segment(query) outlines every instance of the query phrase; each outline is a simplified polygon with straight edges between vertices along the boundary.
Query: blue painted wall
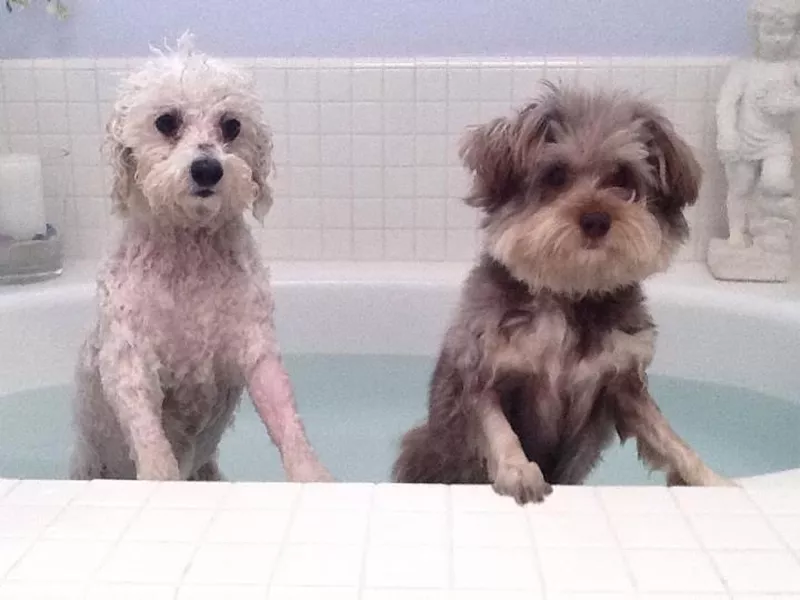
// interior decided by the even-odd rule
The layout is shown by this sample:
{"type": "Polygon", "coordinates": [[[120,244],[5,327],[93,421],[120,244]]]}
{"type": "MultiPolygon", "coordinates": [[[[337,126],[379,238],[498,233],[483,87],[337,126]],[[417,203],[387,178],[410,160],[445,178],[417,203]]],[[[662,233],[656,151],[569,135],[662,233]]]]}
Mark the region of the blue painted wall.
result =
{"type": "Polygon", "coordinates": [[[0,12],[0,58],[75,56],[111,57],[146,54],[149,46],[191,28],[205,50],[222,55],[261,56],[332,56],[533,55],[614,55],[627,56],[743,54],[747,49],[745,18],[747,0],[64,0],[73,13],[70,19],[62,23],[44,14],[44,0],[31,0],[36,7],[11,15],[0,12]]]}

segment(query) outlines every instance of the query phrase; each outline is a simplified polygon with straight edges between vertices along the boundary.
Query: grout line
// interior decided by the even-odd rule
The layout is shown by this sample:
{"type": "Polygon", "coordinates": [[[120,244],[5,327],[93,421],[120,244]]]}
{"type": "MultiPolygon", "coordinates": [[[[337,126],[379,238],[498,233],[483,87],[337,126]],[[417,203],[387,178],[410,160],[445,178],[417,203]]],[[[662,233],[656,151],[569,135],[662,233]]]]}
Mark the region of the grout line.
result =
{"type": "MultiPolygon", "coordinates": [[[[75,498],[75,495],[68,499],[59,509],[40,529],[36,535],[30,537],[29,539],[25,538],[28,544],[26,548],[15,561],[10,564],[3,575],[0,579],[0,583],[6,580],[8,575],[16,568],[29,553],[40,541],[44,541],[44,533],[49,527],[59,520],[66,510],[71,504],[75,498]]],[[[4,496],[7,496],[11,489],[15,489],[21,485],[22,481],[21,479],[12,488],[8,490],[4,496]]],[[[27,505],[28,508],[35,507],[35,505],[27,505]]],[[[101,559],[100,563],[104,562],[101,559]]],[[[88,585],[85,581],[84,584],[88,585]]]]}
{"type": "Polygon", "coordinates": [[[369,550],[371,546],[370,538],[372,527],[372,521],[375,510],[375,500],[377,489],[376,484],[371,484],[371,490],[367,521],[362,548],[361,566],[360,568],[358,588],[356,591],[358,599],[363,600],[366,589],[367,558],[369,554],[369,550]]]}
{"type": "MultiPolygon", "coordinates": [[[[745,490],[749,500],[756,508],[757,512],[765,521],[767,526],[772,532],[776,534],[778,538],[784,547],[795,560],[796,562],[800,562],[800,550],[795,550],[784,537],[773,523],[768,514],[752,497],[749,492],[749,490],[745,490]]],[[[773,515],[776,516],[789,516],[787,515],[773,515]]]]}
{"type": "MultiPolygon", "coordinates": [[[[348,184],[349,190],[347,200],[347,204],[349,208],[349,222],[350,260],[358,260],[356,249],[355,230],[355,195],[354,191],[355,179],[355,173],[353,164],[355,155],[355,141],[354,126],[356,114],[355,107],[355,91],[353,87],[354,77],[351,75],[349,90],[350,116],[350,128],[348,133],[344,134],[348,139],[349,151],[350,156],[349,163],[346,167],[348,175],[348,184]]],[[[378,103],[381,109],[380,122],[382,137],[385,137],[384,128],[384,120],[383,101],[378,103]]],[[[383,100],[383,71],[381,67],[380,96],[383,100]]],[[[351,68],[351,74],[355,73],[355,69],[351,68]]]]}
{"type": "Polygon", "coordinates": [[[456,590],[455,563],[455,549],[454,536],[455,514],[452,492],[452,485],[447,485],[445,489],[446,491],[446,516],[447,524],[446,528],[447,534],[447,539],[446,543],[448,555],[448,584],[450,590],[456,590]]]}
{"type": "MultiPolygon", "coordinates": [[[[90,586],[96,582],[96,576],[108,563],[111,557],[119,547],[125,535],[132,525],[145,510],[150,499],[156,490],[157,484],[150,493],[143,498],[140,505],[136,507],[133,514],[126,525],[120,532],[116,540],[111,543],[111,546],[103,559],[99,561],[97,567],[90,577],[87,586],[90,586]]],[[[96,506],[90,506],[87,508],[99,508],[96,506]]],[[[102,582],[110,584],[119,582],[102,582]]],[[[127,584],[129,582],[120,582],[127,584]]]]}
{"type": "MultiPolygon", "coordinates": [[[[81,258],[85,258],[83,229],[79,215],[77,197],[75,189],[77,179],[74,156],[72,152],[74,142],[69,107],[69,95],[67,79],[67,61],[61,63],[61,77],[64,93],[64,103],[66,131],[64,135],[68,138],[68,154],[62,161],[62,177],[68,177],[66,188],[61,197],[61,219],[64,226],[74,228],[70,235],[65,232],[60,233],[64,238],[71,237],[72,250],[77,252],[81,258]]],[[[109,199],[109,207],[112,204],[109,199]]]]}
{"type": "MultiPolygon", "coordinates": [[[[451,214],[451,207],[449,190],[450,186],[450,172],[453,162],[459,164],[457,157],[452,157],[445,156],[443,169],[445,180],[444,221],[444,257],[445,261],[449,255],[449,244],[447,232],[452,229],[449,225],[451,214]]],[[[448,116],[450,113],[450,87],[449,68],[444,68],[444,121],[443,125],[446,148],[446,152],[450,150],[450,141],[453,137],[450,131],[448,120],[448,116]]],[[[511,89],[513,95],[513,69],[512,74],[511,89]]]]}
{"type": "Polygon", "coordinates": [[[527,506],[524,510],[523,516],[531,543],[536,567],[538,573],[540,593],[541,593],[543,598],[546,598],[548,594],[544,573],[542,559],[540,550],[541,550],[537,541],[537,536],[534,530],[531,515],[532,510],[527,506]]]}
{"type": "Polygon", "coordinates": [[[10,481],[11,483],[9,487],[0,495],[0,501],[7,496],[15,489],[21,484],[22,480],[20,479],[7,479],[4,481],[10,481]]]}
{"type": "MultiPolygon", "coordinates": [[[[186,577],[200,549],[205,545],[212,543],[205,540],[212,525],[223,509],[223,500],[220,500],[214,509],[213,513],[206,524],[199,538],[193,541],[194,547],[188,561],[181,574],[176,585],[175,597],[179,592],[181,587],[185,583],[186,577]]],[[[233,491],[232,486],[228,492],[229,497],[233,491]]],[[[204,509],[186,509],[184,510],[202,510],[204,509]]]]}
{"type": "Polygon", "coordinates": [[[7,110],[7,103],[5,99],[5,69],[2,68],[2,60],[0,60],[0,102],[4,108],[2,112],[0,112],[0,143],[0,152],[11,151],[11,146],[9,124],[7,110]]]}
{"type": "Polygon", "coordinates": [[[721,583],[726,593],[730,595],[732,591],[729,587],[728,583],[723,574],[713,559],[711,553],[711,549],[706,547],[703,543],[702,539],[696,530],[692,521],[688,516],[681,505],[677,500],[671,490],[668,488],[669,495],[677,507],[680,517],[684,523],[689,529],[693,538],[697,543],[702,552],[706,557],[714,572],[721,583]]]}
{"type": "Polygon", "coordinates": [[[312,228],[305,222],[305,226],[317,231],[319,253],[313,260],[320,260],[324,255],[324,227],[322,210],[323,206],[321,190],[321,166],[322,136],[321,132],[322,126],[322,98],[321,73],[323,69],[317,60],[315,68],[315,78],[314,87],[316,120],[317,124],[315,132],[312,134],[316,139],[316,159],[312,165],[315,182],[316,193],[312,199],[312,203],[316,212],[316,222],[312,228]]]}
{"type": "MultiPolygon", "coordinates": [[[[100,98],[100,69],[95,59],[92,71],[94,78],[94,91],[98,130],[97,136],[100,140],[101,145],[98,149],[97,162],[100,177],[103,182],[104,189],[110,189],[110,181],[106,181],[105,155],[103,151],[103,146],[105,138],[106,126],[106,118],[103,116],[101,108],[103,104],[100,98]]],[[[112,205],[109,198],[104,204],[105,209],[103,212],[102,227],[106,232],[104,242],[104,246],[108,245],[111,232],[110,222],[112,217],[110,207],[112,205]]],[[[74,153],[71,152],[73,160],[74,162],[74,153]]]]}
{"type": "Polygon", "coordinates": [[[632,567],[630,563],[627,549],[623,547],[617,531],[611,518],[610,513],[607,508],[603,499],[598,492],[596,488],[592,488],[592,494],[599,505],[604,516],[607,525],[616,544],[616,548],[620,553],[622,557],[626,573],[631,584],[635,595],[642,592],[639,588],[638,581],[634,575],[632,567]]]}
{"type": "Polygon", "coordinates": [[[289,485],[295,486],[297,489],[292,506],[289,510],[289,516],[284,534],[279,544],[272,572],[267,582],[267,597],[269,598],[276,575],[281,566],[281,562],[289,543],[291,532],[293,526],[297,515],[300,510],[300,505],[306,488],[306,484],[290,483],[289,485]]]}

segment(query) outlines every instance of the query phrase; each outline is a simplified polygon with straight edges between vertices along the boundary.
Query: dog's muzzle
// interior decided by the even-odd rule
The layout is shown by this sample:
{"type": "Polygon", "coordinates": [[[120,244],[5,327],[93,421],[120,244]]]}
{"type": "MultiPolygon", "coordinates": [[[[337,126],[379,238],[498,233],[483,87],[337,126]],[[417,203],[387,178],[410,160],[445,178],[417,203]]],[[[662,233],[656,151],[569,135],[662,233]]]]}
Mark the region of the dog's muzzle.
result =
{"type": "Polygon", "coordinates": [[[212,187],[216,185],[222,178],[224,173],[222,165],[219,160],[209,157],[204,157],[194,160],[191,164],[190,171],[192,179],[200,189],[195,194],[202,197],[207,197],[213,194],[212,187]]]}

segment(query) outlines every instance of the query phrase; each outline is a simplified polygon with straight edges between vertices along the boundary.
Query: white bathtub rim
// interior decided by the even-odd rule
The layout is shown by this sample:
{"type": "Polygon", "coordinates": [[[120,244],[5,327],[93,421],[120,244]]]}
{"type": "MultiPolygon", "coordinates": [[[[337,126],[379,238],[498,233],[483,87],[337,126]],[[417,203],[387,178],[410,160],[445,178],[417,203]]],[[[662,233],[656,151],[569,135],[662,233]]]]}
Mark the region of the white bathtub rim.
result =
{"type": "MultiPolygon", "coordinates": [[[[781,317],[800,318],[800,283],[766,284],[715,281],[708,273],[704,265],[697,263],[679,263],[666,273],[654,275],[643,286],[648,297],[660,296],[675,301],[687,300],[715,305],[729,310],[768,317],[777,311],[781,317]]],[[[454,262],[405,263],[401,262],[310,262],[275,262],[270,265],[271,284],[277,287],[301,283],[305,285],[320,286],[345,283],[350,286],[392,286],[412,284],[418,286],[461,286],[472,263],[454,262]]],[[[58,290],[61,297],[84,297],[95,292],[95,278],[98,264],[94,260],[69,263],[61,277],[33,284],[0,286],[0,309],[12,306],[19,301],[35,302],[50,299],[52,290],[58,290]]]]}
{"type": "MultiPolygon", "coordinates": [[[[456,305],[459,288],[471,265],[467,263],[273,263],[272,283],[276,298],[276,319],[280,343],[286,352],[319,352],[370,353],[370,344],[407,355],[434,354],[456,305]],[[391,298],[397,318],[414,318],[423,313],[416,327],[398,327],[380,320],[382,306],[374,304],[391,298]],[[372,330],[362,326],[365,312],[372,316],[372,330]],[[347,323],[329,323],[343,318],[347,323]]],[[[800,287],[795,284],[781,285],[735,284],[715,282],[701,264],[679,264],[671,271],[646,282],[646,290],[661,335],[652,372],[670,375],[663,365],[689,373],[688,377],[724,384],[731,369],[719,369],[717,376],[706,375],[707,363],[719,349],[714,343],[727,332],[715,330],[697,341],[707,354],[699,354],[691,364],[674,348],[693,332],[689,323],[685,332],[672,321],[663,324],[658,317],[695,319],[695,312],[704,322],[711,318],[723,330],[728,319],[750,319],[741,326],[750,336],[769,330],[779,343],[778,356],[783,362],[779,371],[769,355],[772,347],[745,348],[751,339],[727,339],[730,357],[738,370],[746,368],[753,372],[734,384],[792,399],[800,387],[800,374],[777,381],[786,370],[786,354],[800,345],[800,287]],[[761,367],[771,377],[759,381],[761,367]]],[[[0,287],[0,328],[5,320],[18,347],[36,344],[52,358],[55,351],[43,346],[47,343],[63,343],[53,325],[52,330],[36,331],[44,340],[31,339],[24,323],[36,321],[38,311],[60,325],[61,306],[70,311],[64,336],[77,337],[77,330],[87,331],[94,317],[96,262],[86,261],[69,265],[61,278],[25,286],[0,287]]],[[[8,373],[0,363],[0,394],[13,393],[26,383],[18,380],[7,390],[8,373]]],[[[6,360],[16,361],[25,359],[7,350],[6,360]]]]}

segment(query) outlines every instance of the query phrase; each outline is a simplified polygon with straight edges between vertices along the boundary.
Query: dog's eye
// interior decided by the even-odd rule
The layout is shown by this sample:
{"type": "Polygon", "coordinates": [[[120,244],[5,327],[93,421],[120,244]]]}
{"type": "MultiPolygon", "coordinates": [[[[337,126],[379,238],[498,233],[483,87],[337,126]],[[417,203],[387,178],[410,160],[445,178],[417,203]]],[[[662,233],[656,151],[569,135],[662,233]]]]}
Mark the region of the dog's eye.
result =
{"type": "Polygon", "coordinates": [[[635,182],[634,177],[630,169],[625,166],[619,166],[612,174],[605,179],[604,184],[605,187],[628,189],[632,189],[635,188],[635,182]]]}
{"type": "Polygon", "coordinates": [[[543,184],[551,188],[562,188],[567,182],[569,173],[566,166],[561,164],[557,164],[550,167],[544,174],[542,180],[543,184]]]}
{"type": "Polygon", "coordinates": [[[158,131],[165,136],[170,137],[175,136],[180,127],[181,123],[179,115],[174,112],[161,114],[155,121],[155,126],[158,131]]]}
{"type": "Polygon", "coordinates": [[[221,121],[220,126],[223,138],[225,142],[231,142],[239,135],[241,127],[239,120],[232,118],[223,118],[221,121]]]}

